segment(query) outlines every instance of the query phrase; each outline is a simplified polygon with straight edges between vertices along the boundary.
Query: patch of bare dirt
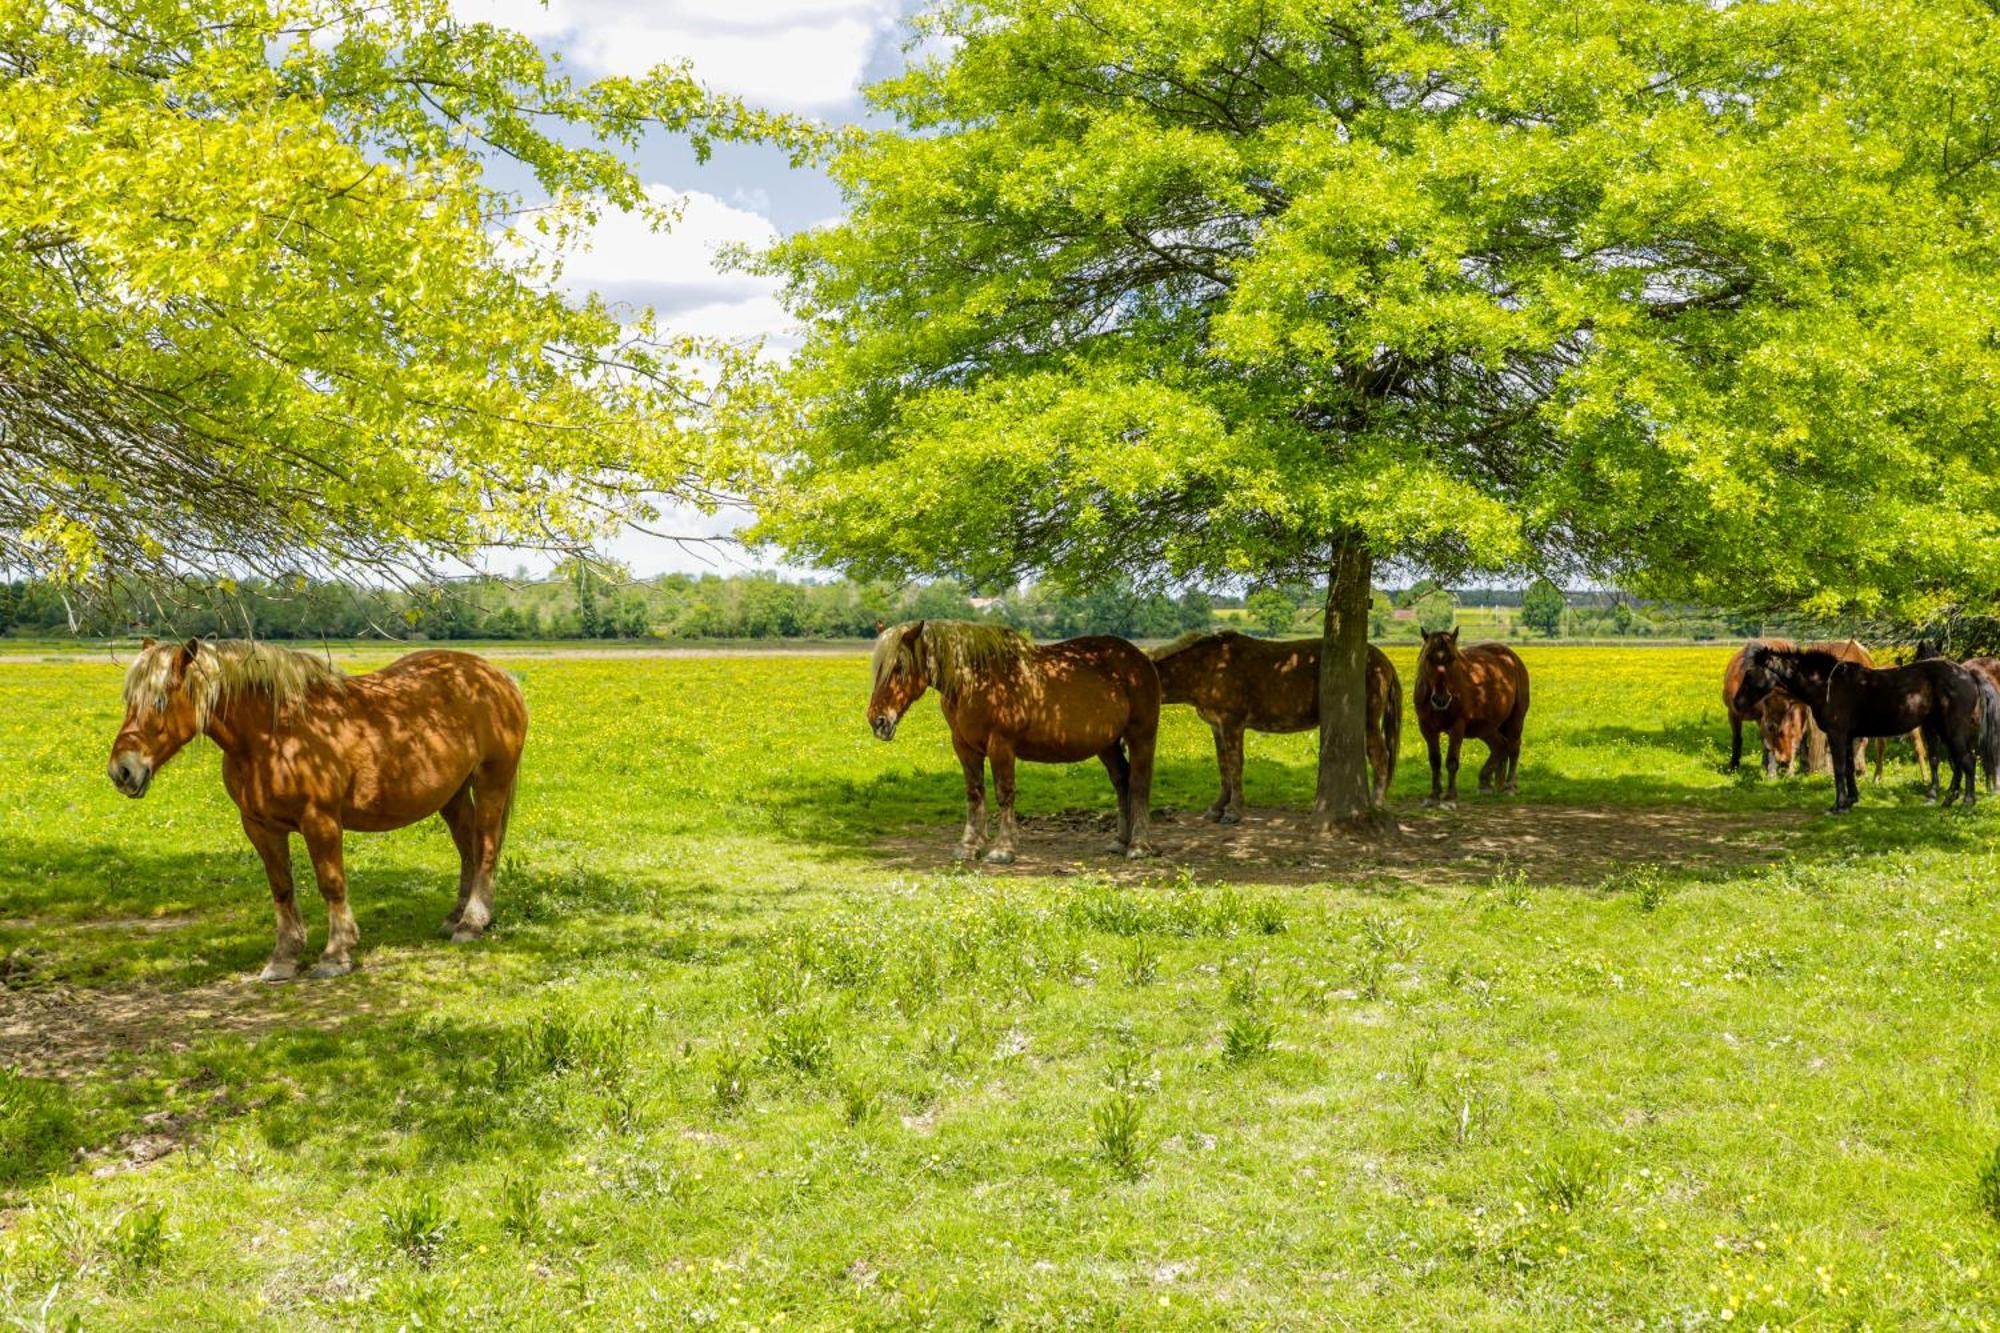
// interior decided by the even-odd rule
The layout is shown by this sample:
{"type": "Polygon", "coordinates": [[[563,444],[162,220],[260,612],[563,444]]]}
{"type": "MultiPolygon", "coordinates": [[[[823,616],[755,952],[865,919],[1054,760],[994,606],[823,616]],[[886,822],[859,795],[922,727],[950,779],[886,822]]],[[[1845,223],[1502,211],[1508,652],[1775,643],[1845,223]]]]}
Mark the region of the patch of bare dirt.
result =
{"type": "Polygon", "coordinates": [[[347,977],[267,985],[248,975],[181,989],[150,986],[109,989],[82,988],[49,981],[26,987],[0,987],[0,1064],[30,1075],[69,1078],[90,1074],[115,1058],[182,1051],[219,1036],[256,1035],[279,1028],[333,1030],[353,1020],[391,1015],[409,1004],[384,969],[364,969],[347,977]]]}
{"type": "MultiPolygon", "coordinates": [[[[1154,858],[1132,862],[1110,853],[1113,819],[1109,812],[1073,811],[1021,819],[1014,865],[981,867],[994,875],[1092,874],[1126,882],[1184,869],[1200,879],[1266,883],[1309,883],[1332,879],[1444,884],[1482,882],[1507,869],[1540,883],[1595,884],[1613,872],[1641,864],[1721,871],[1763,864],[1780,856],[1809,815],[1790,811],[1740,815],[1695,809],[1555,806],[1473,799],[1451,810],[1397,807],[1400,835],[1380,842],[1316,837],[1306,828],[1306,811],[1251,807],[1237,826],[1211,825],[1196,812],[1157,811],[1153,820],[1154,858]]],[[[918,871],[950,866],[961,827],[955,824],[884,840],[886,862],[918,871]]]]}

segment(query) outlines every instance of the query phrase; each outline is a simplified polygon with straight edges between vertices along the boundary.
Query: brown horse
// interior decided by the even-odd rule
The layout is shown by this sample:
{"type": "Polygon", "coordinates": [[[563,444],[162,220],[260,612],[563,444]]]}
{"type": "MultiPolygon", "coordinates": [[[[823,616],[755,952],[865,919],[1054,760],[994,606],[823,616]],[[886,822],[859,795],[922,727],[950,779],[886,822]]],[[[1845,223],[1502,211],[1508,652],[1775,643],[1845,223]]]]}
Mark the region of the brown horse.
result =
{"type": "Polygon", "coordinates": [[[1458,628],[1448,631],[1426,632],[1417,665],[1416,716],[1428,749],[1433,787],[1424,804],[1455,804],[1460,749],[1468,737],[1486,742],[1490,757],[1479,773],[1481,792],[1517,792],[1517,772],[1524,724],[1530,701],[1528,672],[1518,656],[1504,644],[1488,642],[1460,650],[1458,628]],[[1440,735],[1449,734],[1448,785],[1440,792],[1440,735]]]}
{"type": "MultiPolygon", "coordinates": [[[[1732,745],[1728,771],[1740,769],[1743,747],[1743,727],[1746,722],[1756,722],[1762,743],[1763,771],[1767,777],[1776,777],[1780,769],[1803,773],[1809,765],[1804,745],[1811,722],[1810,712],[1803,703],[1779,689],[1767,694],[1752,713],[1740,713],[1735,706],[1735,697],[1742,678],[1747,645],[1732,654],[1725,667],[1723,698],[1732,733],[1732,745]]],[[[1763,638],[1750,641],[1785,650],[1795,649],[1793,641],[1777,638],[1763,638]]]]}
{"type": "Polygon", "coordinates": [[[930,620],[891,626],[879,635],[873,658],[873,688],[867,715],[873,732],[884,741],[892,739],[899,721],[928,688],[936,688],[965,778],[968,817],[956,857],[1006,864],[1015,858],[1014,761],[1069,763],[1097,757],[1108,771],[1119,801],[1117,851],[1134,859],[1146,855],[1150,800],[1160,704],[1159,676],[1150,658],[1133,644],[1116,637],[1086,637],[1037,646],[1007,627],[971,622],[930,620]],[[990,761],[999,809],[999,833],[988,848],[984,769],[990,761]]]}
{"type": "MultiPolygon", "coordinates": [[[[1806,645],[1804,651],[1824,652],[1838,660],[1872,669],[1876,664],[1870,652],[1853,637],[1841,640],[1822,641],[1806,645]]],[[[1808,769],[1815,772],[1830,772],[1834,769],[1824,734],[1815,721],[1807,730],[1808,769]]],[[[1874,737],[1873,742],[1872,782],[1880,784],[1886,761],[1888,738],[1874,737]]],[[[1925,737],[1920,729],[1909,733],[1920,770],[1929,766],[1925,737]]],[[[1793,646],[1782,640],[1771,639],[1763,641],[1775,648],[1789,648],[1793,646]]],[[[1866,752],[1868,741],[1857,741],[1858,752],[1866,752]]]]}
{"type": "MultiPolygon", "coordinates": [[[[1245,729],[1282,734],[1318,728],[1320,640],[1268,641],[1227,630],[1186,634],[1153,653],[1165,704],[1191,704],[1213,731],[1222,792],[1203,817],[1226,824],[1239,823],[1244,804],[1242,779],[1245,729]]],[[[1401,685],[1387,656],[1371,645],[1366,685],[1366,748],[1374,778],[1373,801],[1383,805],[1393,776],[1400,741],[1401,685]]]]}
{"type": "Polygon", "coordinates": [[[438,813],[449,828],[461,860],[458,902],[444,923],[454,941],[474,940],[491,920],[494,874],[503,841],[526,729],[526,707],[512,679],[480,658],[447,650],[414,652],[373,673],[350,678],[322,661],[288,649],[242,641],[157,644],[149,638],[126,676],[124,722],[112,746],[108,777],[122,793],[142,798],[156,772],[196,735],[207,735],[221,751],[224,786],[240,810],[242,828],[262,860],[276,905],[277,937],[263,980],[294,978],[307,936],[294,896],[289,836],[301,833],[328,911],[328,939],[313,977],[351,972],[359,932],[347,900],[342,850],[343,830],[387,831],[438,813]]]}

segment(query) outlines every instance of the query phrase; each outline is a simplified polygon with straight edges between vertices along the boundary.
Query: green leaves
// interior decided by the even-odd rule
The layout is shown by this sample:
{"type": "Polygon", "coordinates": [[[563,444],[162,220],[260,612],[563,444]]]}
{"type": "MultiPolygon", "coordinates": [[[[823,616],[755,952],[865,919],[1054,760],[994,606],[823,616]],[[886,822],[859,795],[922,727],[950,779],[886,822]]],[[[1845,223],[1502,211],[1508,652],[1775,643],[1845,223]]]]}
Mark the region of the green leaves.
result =
{"type": "Polygon", "coordinates": [[[698,496],[732,465],[688,424],[708,389],[678,368],[697,350],[730,373],[727,348],[657,350],[657,331],[553,292],[554,270],[514,243],[509,228],[526,215],[557,250],[600,208],[646,206],[625,154],[654,128],[712,139],[769,136],[803,154],[818,150],[818,135],[712,95],[671,66],[640,79],[577,86],[525,39],[488,25],[456,23],[443,0],[396,0],[360,12],[322,0],[135,0],[110,12],[56,0],[19,0],[0,13],[0,459],[0,559],[74,578],[108,571],[409,564],[498,542],[572,545],[653,508],[661,495],[698,496]],[[550,202],[542,207],[491,183],[485,169],[504,158],[550,202]]]}
{"type": "Polygon", "coordinates": [[[907,129],[849,141],[833,159],[854,210],[848,223],[790,241],[769,259],[813,331],[757,437],[778,461],[761,534],[800,556],[892,572],[1089,577],[1110,568],[1190,575],[1317,568],[1332,533],[1357,526],[1376,552],[1446,574],[1576,565],[1669,596],[1873,612],[2000,588],[2000,536],[1992,485],[2000,346],[1991,240],[2000,135],[1985,123],[2000,87],[2000,46],[1981,7],[1795,0],[1752,6],[1617,0],[1496,0],[1475,10],[1333,0],[1282,4],[995,1],[946,7],[927,21],[951,52],[876,91],[907,129]]]}

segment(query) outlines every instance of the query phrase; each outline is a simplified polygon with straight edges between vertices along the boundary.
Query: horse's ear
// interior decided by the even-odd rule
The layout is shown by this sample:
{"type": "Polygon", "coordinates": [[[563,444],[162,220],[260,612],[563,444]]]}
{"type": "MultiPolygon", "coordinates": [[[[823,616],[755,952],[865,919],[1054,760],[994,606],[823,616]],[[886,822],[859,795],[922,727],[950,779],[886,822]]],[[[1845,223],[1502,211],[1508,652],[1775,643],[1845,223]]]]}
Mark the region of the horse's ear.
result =
{"type": "Polygon", "coordinates": [[[886,621],[878,620],[875,624],[875,632],[879,635],[887,629],[886,621]]]}
{"type": "Polygon", "coordinates": [[[184,679],[187,671],[194,662],[200,647],[200,640],[192,638],[183,643],[176,654],[172,671],[173,682],[177,687],[184,679]]]}
{"type": "Polygon", "coordinates": [[[1460,630],[1460,626],[1454,625],[1449,632],[1449,637],[1455,647],[1458,643],[1460,630]]]}
{"type": "Polygon", "coordinates": [[[150,649],[157,645],[157,640],[149,635],[143,638],[140,648],[142,652],[150,649]]]}
{"type": "Polygon", "coordinates": [[[914,645],[921,636],[925,625],[925,621],[919,620],[909,623],[904,629],[902,638],[905,644],[914,645]]]}

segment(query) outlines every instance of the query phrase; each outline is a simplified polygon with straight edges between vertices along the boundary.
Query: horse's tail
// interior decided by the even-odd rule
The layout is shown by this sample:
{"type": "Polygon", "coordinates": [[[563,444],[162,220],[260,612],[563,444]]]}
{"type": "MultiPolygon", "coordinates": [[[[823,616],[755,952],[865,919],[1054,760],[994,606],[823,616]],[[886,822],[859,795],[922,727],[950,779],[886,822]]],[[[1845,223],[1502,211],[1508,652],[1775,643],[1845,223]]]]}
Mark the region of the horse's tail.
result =
{"type": "Polygon", "coordinates": [[[1386,756],[1384,773],[1379,784],[1386,798],[1391,787],[1399,756],[1403,709],[1402,688],[1399,675],[1392,667],[1388,674],[1381,728],[1386,756]]]}
{"type": "Polygon", "coordinates": [[[2000,792],[2000,688],[1982,671],[1974,669],[1972,673],[1976,681],[1980,714],[1980,723],[1977,737],[1980,758],[1985,768],[1989,792],[2000,792]]]}

